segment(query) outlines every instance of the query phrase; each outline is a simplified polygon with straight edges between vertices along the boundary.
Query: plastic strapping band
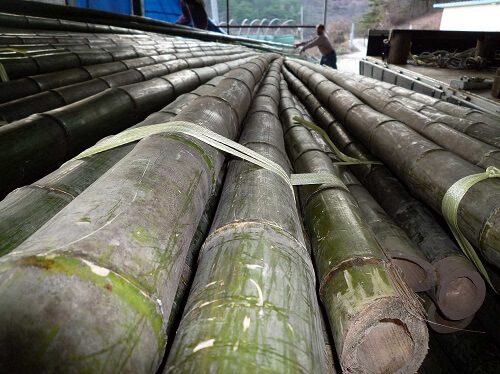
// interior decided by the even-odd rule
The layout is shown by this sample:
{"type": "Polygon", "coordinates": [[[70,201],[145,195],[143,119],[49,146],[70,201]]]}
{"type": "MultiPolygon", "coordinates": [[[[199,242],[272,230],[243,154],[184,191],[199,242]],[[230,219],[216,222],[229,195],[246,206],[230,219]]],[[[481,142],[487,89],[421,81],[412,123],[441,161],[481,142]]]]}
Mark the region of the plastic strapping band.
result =
{"type": "Polygon", "coordinates": [[[290,177],[285,170],[279,165],[256,152],[242,145],[203,127],[189,122],[179,121],[170,121],[172,122],[150,125],[126,130],[114,136],[104,139],[92,147],[86,150],[78,155],[70,161],[88,157],[101,152],[132,142],[137,141],[151,135],[176,133],[188,135],[196,138],[215,148],[233,155],[250,162],[275,173],[282,177],[292,190],[294,185],[301,185],[322,184],[327,183],[348,190],[337,176],[327,173],[292,174],[290,177]]]}
{"type": "Polygon", "coordinates": [[[461,232],[458,225],[458,210],[460,202],[469,189],[477,183],[490,178],[500,178],[500,169],[493,166],[489,166],[484,173],[476,174],[465,177],[457,181],[448,189],[443,198],[442,203],[442,212],[454,236],[462,250],[466,255],[475,265],[493,289],[494,288],[488,275],[476,252],[470,243],[461,232]]]}
{"type": "Polygon", "coordinates": [[[9,81],[9,78],[4,66],[0,62],[0,79],[2,82],[6,82],[9,81]]]}
{"type": "Polygon", "coordinates": [[[0,52],[3,51],[14,52],[25,55],[26,53],[27,55],[27,51],[25,50],[15,48],[11,48],[10,47],[6,48],[0,48],[0,52]]]}
{"type": "Polygon", "coordinates": [[[330,146],[340,160],[343,160],[340,162],[334,162],[335,164],[346,165],[363,165],[382,164],[382,162],[378,161],[361,160],[348,156],[339,150],[331,140],[326,132],[320,127],[315,124],[304,119],[296,116],[292,119],[309,128],[314,130],[320,134],[330,146]]]}

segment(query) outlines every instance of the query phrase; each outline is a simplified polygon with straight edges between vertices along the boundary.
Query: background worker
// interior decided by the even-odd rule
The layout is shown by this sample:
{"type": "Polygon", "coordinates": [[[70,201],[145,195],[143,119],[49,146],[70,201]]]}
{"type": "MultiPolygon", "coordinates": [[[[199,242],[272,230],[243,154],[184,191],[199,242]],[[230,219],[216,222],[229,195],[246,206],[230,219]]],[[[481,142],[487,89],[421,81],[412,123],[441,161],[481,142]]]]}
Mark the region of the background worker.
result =
{"type": "Polygon", "coordinates": [[[176,22],[176,24],[187,25],[192,22],[193,27],[201,29],[207,29],[208,25],[208,19],[203,0],[180,0],[180,4],[182,13],[176,22]]]}
{"type": "Polygon", "coordinates": [[[335,51],[332,43],[325,32],[325,28],[323,24],[316,25],[316,30],[317,36],[311,40],[300,43],[294,45],[294,49],[302,46],[301,52],[316,46],[319,50],[322,55],[320,64],[329,66],[337,70],[336,60],[337,60],[335,51]]]}

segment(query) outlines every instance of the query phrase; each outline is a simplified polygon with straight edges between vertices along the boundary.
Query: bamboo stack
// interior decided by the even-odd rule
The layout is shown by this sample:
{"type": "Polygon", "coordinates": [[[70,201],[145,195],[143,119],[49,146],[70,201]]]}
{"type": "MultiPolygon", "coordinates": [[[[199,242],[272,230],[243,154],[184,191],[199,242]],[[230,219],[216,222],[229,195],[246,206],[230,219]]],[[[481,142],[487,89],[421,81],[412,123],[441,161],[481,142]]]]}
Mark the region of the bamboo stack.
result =
{"type": "MultiPolygon", "coordinates": [[[[81,193],[134,148],[135,142],[82,159],[68,162],[62,167],[32,184],[18,188],[0,202],[0,236],[2,240],[0,244],[0,256],[12,251],[81,193]]],[[[192,101],[210,90],[224,78],[220,75],[194,90],[179,97],[160,111],[150,115],[143,121],[133,127],[145,126],[150,124],[167,122],[178,114],[186,106],[192,101]]]]}
{"type": "Polygon", "coordinates": [[[187,69],[143,82],[112,88],[83,100],[62,108],[35,115],[0,127],[0,164],[3,183],[0,190],[0,195],[4,195],[20,185],[28,183],[53,170],[63,162],[87,148],[103,137],[121,131],[142,119],[148,114],[159,109],[179,95],[190,91],[219,74],[227,72],[229,68],[242,63],[245,59],[233,60],[229,57],[223,59],[227,61],[210,67],[187,69]]]}
{"type": "MultiPolygon", "coordinates": [[[[440,214],[442,199],[445,193],[451,185],[463,177],[484,172],[484,170],[466,161],[450,151],[445,150],[409,128],[403,123],[381,114],[359,100],[351,93],[329,81],[322,74],[310,74],[308,84],[313,86],[315,92],[319,83],[323,83],[321,90],[326,94],[330,94],[328,101],[330,107],[344,125],[392,170],[401,178],[412,192],[440,214]]],[[[465,236],[481,253],[489,262],[500,267],[500,225],[496,224],[500,219],[500,180],[491,178],[471,187],[462,199],[459,207],[458,222],[459,228],[465,236]]],[[[309,63],[304,63],[318,71],[325,71],[323,67],[317,67],[309,63]]],[[[290,61],[289,65],[300,64],[290,61]]]]}
{"type": "MultiPolygon", "coordinates": [[[[340,363],[344,371],[363,373],[413,372],[420,366],[427,352],[427,329],[420,314],[416,299],[395,269],[390,264],[367,225],[354,199],[345,186],[340,183],[336,185],[305,186],[299,188],[301,205],[310,238],[319,279],[320,297],[327,314],[340,363]]],[[[284,126],[286,149],[296,172],[323,172],[339,175],[337,170],[306,128],[293,121],[293,116],[303,114],[297,110],[284,81],[282,87],[281,115],[284,126]]]]}
{"type": "MultiPolygon", "coordinates": [[[[25,242],[0,260],[0,282],[2,290],[0,336],[7,337],[16,334],[16,341],[2,340],[1,366],[18,370],[91,370],[106,371],[118,369],[128,371],[151,372],[157,369],[167,338],[166,326],[189,247],[205,206],[215,187],[224,159],[221,152],[186,135],[167,135],[152,136],[140,141],[131,152],[63,209],[25,242]],[[44,355],[20,362],[15,353],[43,343],[45,347],[44,355]],[[52,339],[47,343],[46,334],[51,331],[52,339]]],[[[277,56],[268,54],[257,57],[230,72],[211,92],[196,99],[182,110],[174,120],[194,122],[230,138],[236,137],[250,103],[254,87],[260,80],[268,64],[277,56]]]]}
{"type": "MultiPolygon", "coordinates": [[[[242,368],[246,371],[295,372],[313,373],[326,371],[324,348],[319,307],[315,295],[315,279],[313,267],[306,248],[292,191],[279,175],[244,161],[235,160],[230,162],[219,206],[209,235],[202,248],[198,268],[182,320],[166,365],[165,372],[236,372],[242,368]]],[[[276,61],[271,67],[252,103],[245,124],[240,143],[276,162],[286,170],[290,168],[285,152],[282,131],[278,116],[281,61],[276,61]]]]}
{"type": "MultiPolygon", "coordinates": [[[[413,197],[384,165],[360,165],[350,167],[358,178],[382,207],[417,245],[434,267],[437,275],[437,286],[427,291],[439,307],[440,311],[450,319],[463,319],[473,314],[480,307],[485,295],[485,284],[481,277],[472,264],[461,252],[444,231],[428,209],[413,197]]],[[[298,79],[285,70],[285,76],[290,84],[314,115],[317,122],[327,131],[329,135],[342,151],[353,157],[363,160],[373,160],[377,159],[357,139],[347,132],[344,128],[316,98],[308,88],[298,79]]],[[[306,67],[297,70],[303,73],[306,67]]]]}

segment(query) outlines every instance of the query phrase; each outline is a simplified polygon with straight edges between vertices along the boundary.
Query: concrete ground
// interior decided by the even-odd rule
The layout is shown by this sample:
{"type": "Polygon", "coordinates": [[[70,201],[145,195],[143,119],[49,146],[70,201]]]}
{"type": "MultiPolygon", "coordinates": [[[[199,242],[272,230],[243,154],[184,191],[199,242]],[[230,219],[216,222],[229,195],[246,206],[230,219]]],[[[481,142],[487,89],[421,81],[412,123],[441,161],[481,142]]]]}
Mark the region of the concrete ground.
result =
{"type": "Polygon", "coordinates": [[[359,62],[362,58],[366,56],[367,46],[367,39],[361,38],[355,38],[354,41],[354,45],[358,48],[358,52],[337,56],[337,66],[339,71],[351,72],[359,74],[359,62]]]}

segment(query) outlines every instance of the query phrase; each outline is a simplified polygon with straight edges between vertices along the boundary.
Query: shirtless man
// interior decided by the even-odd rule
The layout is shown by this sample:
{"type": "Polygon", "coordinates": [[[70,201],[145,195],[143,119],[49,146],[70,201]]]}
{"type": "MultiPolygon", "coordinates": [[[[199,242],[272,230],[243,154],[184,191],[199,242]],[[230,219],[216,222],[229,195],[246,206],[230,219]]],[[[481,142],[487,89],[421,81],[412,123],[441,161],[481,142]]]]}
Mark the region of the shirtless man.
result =
{"type": "Polygon", "coordinates": [[[329,66],[337,70],[336,59],[336,53],[333,47],[332,43],[325,32],[325,28],[323,24],[316,25],[317,36],[311,40],[300,43],[294,45],[294,49],[302,46],[301,52],[316,46],[319,50],[322,55],[320,64],[329,66]]]}

